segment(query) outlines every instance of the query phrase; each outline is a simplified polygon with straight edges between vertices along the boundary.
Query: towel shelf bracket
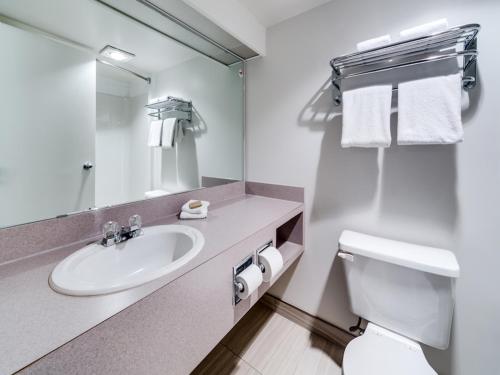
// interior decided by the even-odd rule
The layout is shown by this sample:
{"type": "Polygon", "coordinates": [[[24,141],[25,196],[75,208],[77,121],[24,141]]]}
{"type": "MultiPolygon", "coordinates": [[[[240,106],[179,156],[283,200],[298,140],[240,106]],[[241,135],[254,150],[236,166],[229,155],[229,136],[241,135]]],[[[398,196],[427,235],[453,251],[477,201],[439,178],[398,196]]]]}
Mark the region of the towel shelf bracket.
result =
{"type": "Polygon", "coordinates": [[[475,87],[477,83],[477,59],[478,55],[477,44],[477,35],[480,29],[480,24],[469,24],[451,28],[443,32],[390,44],[380,47],[337,57],[331,60],[333,97],[335,105],[340,105],[342,101],[342,90],[341,86],[342,80],[391,70],[406,67],[414,66],[443,60],[460,58],[464,59],[461,66],[463,73],[462,79],[464,89],[469,90],[475,87]]]}

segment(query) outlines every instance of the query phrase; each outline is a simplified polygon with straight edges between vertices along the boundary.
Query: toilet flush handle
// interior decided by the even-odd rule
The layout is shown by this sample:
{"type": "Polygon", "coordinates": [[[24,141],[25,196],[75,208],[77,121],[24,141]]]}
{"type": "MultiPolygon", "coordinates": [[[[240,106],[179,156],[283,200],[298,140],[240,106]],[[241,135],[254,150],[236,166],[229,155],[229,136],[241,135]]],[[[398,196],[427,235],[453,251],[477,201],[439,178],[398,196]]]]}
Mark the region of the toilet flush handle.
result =
{"type": "Polygon", "coordinates": [[[342,251],[338,251],[338,253],[337,255],[341,258],[348,261],[352,262],[354,261],[354,257],[353,254],[342,251]]]}

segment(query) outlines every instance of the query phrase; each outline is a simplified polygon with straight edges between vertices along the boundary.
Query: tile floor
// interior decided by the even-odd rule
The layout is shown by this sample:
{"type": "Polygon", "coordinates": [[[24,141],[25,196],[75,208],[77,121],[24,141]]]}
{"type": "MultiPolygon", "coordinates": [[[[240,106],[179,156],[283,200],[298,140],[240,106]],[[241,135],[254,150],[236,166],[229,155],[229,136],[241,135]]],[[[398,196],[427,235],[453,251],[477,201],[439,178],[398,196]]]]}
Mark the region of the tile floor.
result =
{"type": "Polygon", "coordinates": [[[258,302],[252,309],[205,359],[192,373],[196,375],[226,375],[230,374],[267,375],[293,374],[308,375],[341,375],[342,371],[340,366],[343,354],[343,348],[311,332],[299,325],[274,312],[258,302]]]}

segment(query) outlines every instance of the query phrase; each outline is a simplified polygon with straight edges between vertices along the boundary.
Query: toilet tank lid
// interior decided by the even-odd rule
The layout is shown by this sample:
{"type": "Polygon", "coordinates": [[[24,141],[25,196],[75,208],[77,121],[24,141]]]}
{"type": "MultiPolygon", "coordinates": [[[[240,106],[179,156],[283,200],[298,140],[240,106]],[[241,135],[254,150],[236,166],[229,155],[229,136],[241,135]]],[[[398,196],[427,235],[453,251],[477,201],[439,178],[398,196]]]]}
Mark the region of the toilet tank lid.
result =
{"type": "Polygon", "coordinates": [[[339,249],[347,252],[390,263],[422,271],[448,277],[458,278],[460,269],[455,256],[451,251],[443,249],[419,245],[377,237],[347,230],[343,230],[339,240],[339,249]]]}

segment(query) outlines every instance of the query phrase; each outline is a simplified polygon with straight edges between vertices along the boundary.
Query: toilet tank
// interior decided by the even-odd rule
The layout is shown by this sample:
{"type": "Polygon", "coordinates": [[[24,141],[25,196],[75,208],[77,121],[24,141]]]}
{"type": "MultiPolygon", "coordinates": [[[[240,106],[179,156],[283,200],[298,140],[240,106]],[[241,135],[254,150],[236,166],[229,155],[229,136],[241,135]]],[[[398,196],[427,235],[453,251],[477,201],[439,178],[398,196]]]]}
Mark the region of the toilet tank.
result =
{"type": "Polygon", "coordinates": [[[455,296],[455,281],[459,274],[459,266],[453,253],[447,250],[417,245],[377,237],[345,230],[341,235],[339,242],[339,256],[343,259],[351,310],[355,314],[367,320],[399,334],[439,349],[447,349],[449,342],[455,296]]]}

